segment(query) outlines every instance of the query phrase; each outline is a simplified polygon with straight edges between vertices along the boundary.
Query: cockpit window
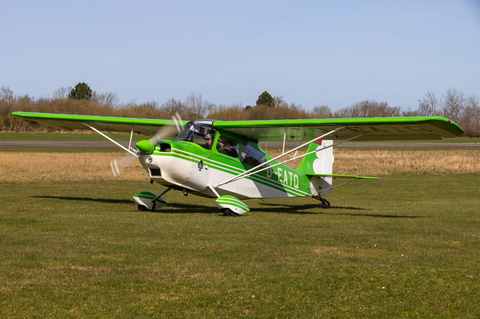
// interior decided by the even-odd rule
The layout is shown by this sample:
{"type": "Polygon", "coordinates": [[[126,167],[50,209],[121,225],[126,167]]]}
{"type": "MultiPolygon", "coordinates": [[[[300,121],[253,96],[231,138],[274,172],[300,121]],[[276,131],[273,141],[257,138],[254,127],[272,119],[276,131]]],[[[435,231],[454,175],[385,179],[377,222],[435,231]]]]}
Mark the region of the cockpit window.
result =
{"type": "Polygon", "coordinates": [[[204,146],[205,142],[205,137],[207,134],[211,134],[213,138],[212,121],[191,121],[187,123],[182,131],[175,139],[175,141],[183,141],[192,142],[204,146]]]}
{"type": "Polygon", "coordinates": [[[249,143],[244,142],[242,146],[241,162],[248,165],[252,166],[256,166],[261,164],[265,162],[265,153],[264,153],[255,147],[251,145],[253,145],[253,144],[249,142],[249,143]]]}
{"type": "Polygon", "coordinates": [[[230,156],[234,158],[238,158],[238,156],[239,144],[237,140],[229,138],[230,137],[220,136],[217,141],[216,148],[219,153],[224,154],[230,156]]]}

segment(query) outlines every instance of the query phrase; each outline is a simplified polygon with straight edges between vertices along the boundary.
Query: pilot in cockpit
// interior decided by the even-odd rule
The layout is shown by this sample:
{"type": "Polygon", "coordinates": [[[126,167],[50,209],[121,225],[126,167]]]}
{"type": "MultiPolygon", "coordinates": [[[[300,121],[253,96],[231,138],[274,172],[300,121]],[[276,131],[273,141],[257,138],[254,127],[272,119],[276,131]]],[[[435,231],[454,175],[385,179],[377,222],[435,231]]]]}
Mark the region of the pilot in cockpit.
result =
{"type": "Polygon", "coordinates": [[[211,150],[212,144],[212,136],[211,134],[207,134],[204,136],[205,142],[205,148],[208,148],[206,149],[211,150]]]}

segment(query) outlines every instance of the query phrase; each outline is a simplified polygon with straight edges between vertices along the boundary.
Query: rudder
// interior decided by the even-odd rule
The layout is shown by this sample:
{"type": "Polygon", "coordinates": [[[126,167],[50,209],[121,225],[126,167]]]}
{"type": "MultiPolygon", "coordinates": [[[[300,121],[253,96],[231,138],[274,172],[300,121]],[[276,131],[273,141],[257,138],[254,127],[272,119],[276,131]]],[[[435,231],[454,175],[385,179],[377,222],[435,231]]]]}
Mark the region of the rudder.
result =
{"type": "Polygon", "coordinates": [[[333,170],[334,155],[333,154],[333,147],[328,147],[334,144],[332,140],[322,140],[320,143],[318,142],[311,143],[308,148],[307,154],[316,150],[318,151],[304,157],[303,161],[297,169],[299,173],[307,175],[310,180],[312,195],[321,195],[332,194],[332,189],[333,177],[329,176],[314,176],[320,174],[332,174],[333,170]]]}

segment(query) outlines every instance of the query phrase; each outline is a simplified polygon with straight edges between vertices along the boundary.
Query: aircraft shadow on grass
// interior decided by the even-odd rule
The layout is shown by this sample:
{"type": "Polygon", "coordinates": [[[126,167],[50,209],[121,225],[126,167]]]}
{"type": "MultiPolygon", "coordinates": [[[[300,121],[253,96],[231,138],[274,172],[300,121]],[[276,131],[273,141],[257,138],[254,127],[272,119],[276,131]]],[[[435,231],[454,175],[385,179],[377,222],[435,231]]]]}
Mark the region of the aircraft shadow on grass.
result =
{"type": "MultiPolygon", "coordinates": [[[[369,217],[392,218],[418,218],[422,216],[385,215],[381,214],[355,213],[344,213],[336,212],[330,213],[329,211],[340,209],[342,210],[365,211],[372,210],[368,209],[355,207],[350,207],[334,206],[327,209],[322,208],[319,204],[294,205],[265,203],[260,203],[263,207],[257,207],[252,210],[259,212],[285,213],[290,214],[313,214],[334,215],[357,216],[369,217]],[[314,208],[320,208],[322,211],[306,211],[314,208]]],[[[182,203],[169,203],[168,205],[157,211],[154,213],[193,213],[216,214],[221,214],[216,206],[194,205],[182,203]]],[[[52,196],[30,196],[36,198],[55,199],[77,201],[88,201],[102,203],[125,204],[134,204],[134,200],[122,199],[110,199],[102,198],[80,197],[52,196]]]]}
{"type": "Polygon", "coordinates": [[[418,218],[422,216],[415,216],[393,215],[376,214],[360,213],[343,213],[335,212],[331,213],[330,211],[339,209],[343,210],[364,211],[371,211],[371,209],[362,208],[356,207],[352,207],[332,206],[327,209],[322,208],[319,204],[295,205],[280,204],[266,203],[261,203],[261,205],[270,206],[274,206],[276,207],[281,206],[285,209],[271,208],[260,208],[255,209],[256,211],[273,212],[281,213],[285,211],[287,213],[291,212],[289,208],[284,206],[289,206],[295,209],[302,210],[316,208],[321,208],[320,212],[305,212],[307,211],[296,212],[294,213],[305,214],[314,214],[333,215],[358,216],[369,217],[392,218],[407,218],[405,219],[414,218],[418,218]]]}
{"type": "Polygon", "coordinates": [[[89,201],[103,203],[128,204],[132,204],[134,200],[118,199],[104,199],[85,197],[76,197],[56,196],[29,196],[34,198],[55,199],[65,200],[78,201],[89,201]]]}

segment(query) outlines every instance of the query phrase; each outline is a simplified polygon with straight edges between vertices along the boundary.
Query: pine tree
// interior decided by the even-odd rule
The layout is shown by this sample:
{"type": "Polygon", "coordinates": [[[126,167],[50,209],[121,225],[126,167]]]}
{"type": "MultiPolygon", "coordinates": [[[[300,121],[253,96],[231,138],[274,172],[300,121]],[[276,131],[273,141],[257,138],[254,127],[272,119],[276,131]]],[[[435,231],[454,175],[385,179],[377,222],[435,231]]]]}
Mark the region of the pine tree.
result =
{"type": "Polygon", "coordinates": [[[92,91],[90,87],[85,83],[83,82],[79,82],[70,92],[68,96],[69,98],[74,99],[81,100],[85,99],[86,100],[90,100],[92,97],[92,91]]]}
{"type": "Polygon", "coordinates": [[[266,91],[264,91],[259,97],[256,103],[257,106],[262,105],[268,105],[269,107],[273,107],[274,105],[274,100],[272,96],[266,91]]]}

